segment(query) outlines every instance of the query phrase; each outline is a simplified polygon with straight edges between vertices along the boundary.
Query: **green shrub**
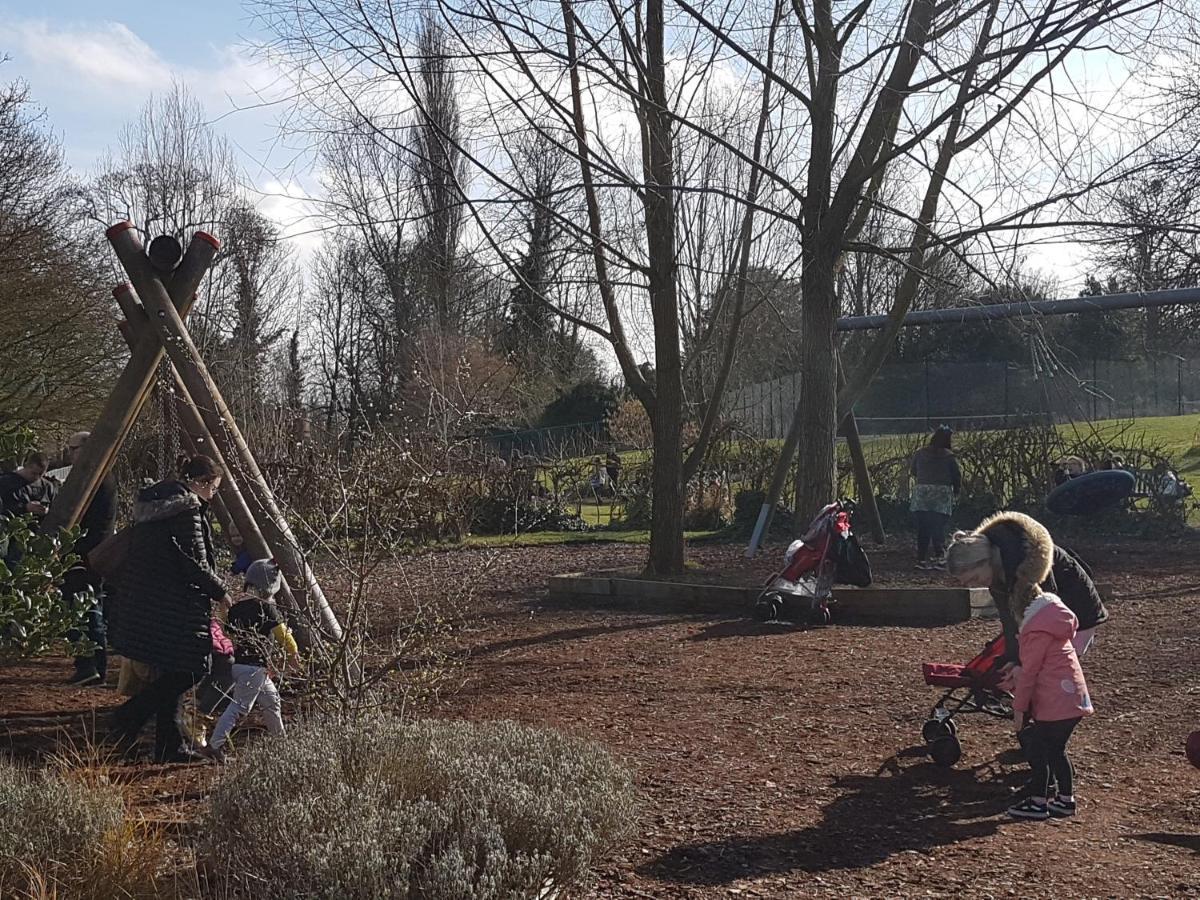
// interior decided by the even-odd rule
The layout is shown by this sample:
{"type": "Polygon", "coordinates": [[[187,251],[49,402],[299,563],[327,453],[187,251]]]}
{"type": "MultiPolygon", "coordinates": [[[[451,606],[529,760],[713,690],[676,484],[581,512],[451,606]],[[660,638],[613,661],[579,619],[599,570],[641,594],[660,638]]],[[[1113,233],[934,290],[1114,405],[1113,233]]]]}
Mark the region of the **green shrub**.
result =
{"type": "Polygon", "coordinates": [[[344,900],[375,898],[532,898],[547,890],[571,888],[585,883],[592,862],[628,832],[634,814],[630,775],[596,744],[511,723],[425,722],[407,724],[386,716],[368,721],[321,720],[291,732],[285,743],[265,742],[251,748],[213,791],[199,852],[207,867],[233,893],[260,898],[338,898],[344,900]]]}
{"type": "MultiPolygon", "coordinates": [[[[66,645],[64,634],[80,627],[92,602],[90,591],[65,599],[60,589],[64,575],[78,558],[70,551],[79,531],[64,532],[59,539],[36,533],[31,519],[27,517],[0,518],[0,547],[14,545],[21,548],[21,559],[10,567],[0,560],[0,664],[41,654],[66,645]]],[[[84,642],[68,649],[87,650],[84,642]]]]}
{"type": "Polygon", "coordinates": [[[119,833],[123,823],[123,803],[115,790],[69,781],[38,771],[24,769],[0,759],[0,897],[24,896],[33,892],[40,886],[62,892],[58,896],[78,897],[87,895],[85,888],[100,887],[89,883],[102,864],[112,834],[119,833]]]}
{"type": "Polygon", "coordinates": [[[604,422],[617,410],[620,404],[620,396],[616,389],[598,381],[592,380],[581,382],[573,386],[570,390],[547,405],[542,414],[538,424],[543,428],[604,422]]]}

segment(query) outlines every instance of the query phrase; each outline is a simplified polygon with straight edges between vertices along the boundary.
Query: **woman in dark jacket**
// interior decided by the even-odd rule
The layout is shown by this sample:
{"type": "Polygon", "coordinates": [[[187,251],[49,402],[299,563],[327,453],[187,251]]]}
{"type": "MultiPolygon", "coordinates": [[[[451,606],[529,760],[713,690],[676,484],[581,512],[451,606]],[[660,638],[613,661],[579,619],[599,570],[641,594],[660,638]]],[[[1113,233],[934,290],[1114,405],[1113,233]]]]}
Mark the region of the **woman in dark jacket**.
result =
{"type": "Polygon", "coordinates": [[[1078,656],[1082,657],[1090,646],[1096,627],[1107,621],[1108,613],[1093,581],[1089,567],[1073,552],[1054,544],[1047,529],[1029,516],[1013,512],[1002,512],[985,519],[973,533],[958,532],[946,555],[948,572],[965,586],[988,587],[997,606],[1006,638],[1007,657],[1016,662],[1018,625],[1027,606],[1040,592],[1055,593],[1078,618],[1078,628],[1073,643],[1078,656]]]}
{"type": "Polygon", "coordinates": [[[962,478],[958,463],[951,447],[952,430],[943,424],[935,430],[926,446],[916,452],[911,460],[910,472],[915,482],[911,493],[910,509],[914,516],[917,533],[917,569],[942,569],[944,564],[945,537],[955,500],[961,489],[962,478]],[[932,545],[933,560],[927,563],[927,555],[932,545]]]}
{"type": "Polygon", "coordinates": [[[120,615],[116,624],[115,647],[124,657],[155,667],[158,677],[114,712],[115,736],[120,743],[132,743],[150,717],[156,717],[155,760],[162,762],[186,759],[176,718],[177,700],[209,671],[212,643],[210,628],[213,601],[226,597],[226,590],[216,572],[212,534],[208,519],[208,504],[220,486],[221,472],[207,456],[194,456],[181,466],[180,480],[160,482],[139,492],[134,511],[134,525],[128,557],[120,578],[120,615]]]}

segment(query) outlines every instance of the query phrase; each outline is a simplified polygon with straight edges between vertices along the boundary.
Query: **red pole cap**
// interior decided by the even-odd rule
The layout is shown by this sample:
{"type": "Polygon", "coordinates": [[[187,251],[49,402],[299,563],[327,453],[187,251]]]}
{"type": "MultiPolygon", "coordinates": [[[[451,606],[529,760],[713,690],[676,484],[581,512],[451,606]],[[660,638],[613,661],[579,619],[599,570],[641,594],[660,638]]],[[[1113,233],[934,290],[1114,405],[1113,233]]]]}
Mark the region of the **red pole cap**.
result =
{"type": "Polygon", "coordinates": [[[194,236],[198,239],[202,240],[210,244],[215,250],[219,250],[221,245],[219,240],[209,233],[202,231],[197,231],[194,236]]]}
{"type": "Polygon", "coordinates": [[[111,240],[116,236],[124,231],[135,228],[132,222],[126,220],[117,223],[111,226],[106,230],[105,235],[107,239],[111,240]]]}

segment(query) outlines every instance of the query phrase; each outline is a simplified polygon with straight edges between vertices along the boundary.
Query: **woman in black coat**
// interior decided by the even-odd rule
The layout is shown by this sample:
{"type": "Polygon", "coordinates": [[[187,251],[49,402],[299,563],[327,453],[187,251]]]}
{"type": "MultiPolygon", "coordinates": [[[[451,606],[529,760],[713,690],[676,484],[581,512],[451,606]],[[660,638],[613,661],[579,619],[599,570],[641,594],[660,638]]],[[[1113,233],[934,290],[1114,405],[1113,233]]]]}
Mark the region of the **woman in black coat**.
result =
{"type": "Polygon", "coordinates": [[[947,554],[948,572],[965,586],[989,587],[998,610],[1006,638],[1007,658],[1014,663],[1018,660],[1017,632],[1026,607],[1041,592],[1055,593],[1079,620],[1073,644],[1080,658],[1089,650],[1096,628],[1107,621],[1108,613],[1093,581],[1090,568],[1074,553],[1054,544],[1048,529],[1029,516],[1014,512],[1000,512],[984,520],[973,533],[957,532],[947,554]]]}
{"type": "Polygon", "coordinates": [[[114,712],[114,732],[119,743],[131,744],[151,716],[156,717],[155,760],[162,762],[186,759],[176,718],[178,698],[209,672],[212,643],[210,628],[213,601],[225,598],[226,589],[217,574],[212,534],[208,518],[208,504],[220,486],[221,472],[208,456],[196,456],[183,462],[179,481],[163,481],[139,492],[135,506],[131,544],[120,579],[120,609],[113,644],[124,657],[155,667],[159,677],[114,712]]]}

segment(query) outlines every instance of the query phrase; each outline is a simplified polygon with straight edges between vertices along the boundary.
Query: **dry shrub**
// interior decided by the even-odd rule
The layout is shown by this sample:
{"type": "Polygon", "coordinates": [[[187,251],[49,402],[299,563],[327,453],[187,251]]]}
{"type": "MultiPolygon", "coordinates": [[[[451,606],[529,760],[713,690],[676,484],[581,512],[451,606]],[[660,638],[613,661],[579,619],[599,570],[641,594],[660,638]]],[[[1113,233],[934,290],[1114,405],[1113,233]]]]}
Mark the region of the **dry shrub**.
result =
{"type": "Polygon", "coordinates": [[[209,869],[229,893],[260,898],[446,898],[528,898],[585,884],[591,863],[627,833],[634,815],[630,775],[599,745],[507,722],[485,723],[424,721],[410,724],[385,716],[355,721],[328,719],[291,732],[286,743],[254,746],[214,790],[199,852],[209,869]]]}
{"type": "Polygon", "coordinates": [[[609,418],[608,425],[610,435],[620,446],[636,449],[647,449],[653,446],[653,433],[649,416],[641,402],[634,399],[625,399],[609,418]]]}
{"type": "Polygon", "coordinates": [[[69,897],[88,896],[88,887],[98,874],[98,863],[104,858],[110,835],[119,832],[123,825],[124,809],[120,795],[114,790],[71,782],[45,772],[23,768],[0,760],[0,815],[4,819],[0,831],[0,897],[55,895],[69,897]]]}

